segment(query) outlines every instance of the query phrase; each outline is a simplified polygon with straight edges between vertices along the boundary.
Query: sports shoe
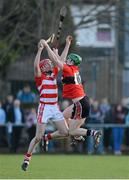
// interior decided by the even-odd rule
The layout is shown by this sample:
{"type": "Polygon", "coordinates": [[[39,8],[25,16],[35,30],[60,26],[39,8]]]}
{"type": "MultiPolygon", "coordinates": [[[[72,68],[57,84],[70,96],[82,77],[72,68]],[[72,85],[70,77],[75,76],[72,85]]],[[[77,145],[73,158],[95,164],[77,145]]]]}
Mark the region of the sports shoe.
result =
{"type": "Polygon", "coordinates": [[[85,141],[85,138],[82,136],[74,136],[74,139],[78,141],[85,141]]]}
{"type": "Polygon", "coordinates": [[[85,141],[85,138],[82,136],[74,136],[72,139],[71,144],[70,145],[74,147],[75,146],[80,142],[85,141]]]}
{"type": "Polygon", "coordinates": [[[27,171],[27,169],[29,165],[29,161],[24,161],[22,165],[21,164],[21,168],[23,171],[27,171]]]}
{"type": "Polygon", "coordinates": [[[45,136],[43,136],[42,141],[41,143],[44,151],[47,152],[48,151],[48,147],[49,141],[45,139],[45,136]]]}
{"type": "Polygon", "coordinates": [[[94,134],[94,138],[95,142],[94,147],[97,148],[100,142],[101,137],[102,135],[102,131],[98,131],[94,134]]]}
{"type": "Polygon", "coordinates": [[[77,145],[77,139],[76,141],[73,137],[70,144],[73,148],[74,147],[77,145]]]}

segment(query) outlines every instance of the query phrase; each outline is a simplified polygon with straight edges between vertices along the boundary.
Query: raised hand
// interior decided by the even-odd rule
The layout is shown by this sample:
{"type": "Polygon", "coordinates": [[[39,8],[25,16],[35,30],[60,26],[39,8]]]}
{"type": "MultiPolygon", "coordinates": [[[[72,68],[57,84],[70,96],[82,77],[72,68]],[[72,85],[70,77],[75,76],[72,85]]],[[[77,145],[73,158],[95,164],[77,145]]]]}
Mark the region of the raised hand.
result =
{"type": "Polygon", "coordinates": [[[42,39],[41,40],[41,44],[45,47],[48,45],[46,40],[42,39]]]}
{"type": "Polygon", "coordinates": [[[38,49],[41,50],[44,48],[44,44],[43,46],[41,39],[38,44],[38,49]]]}
{"type": "Polygon", "coordinates": [[[73,39],[74,38],[70,35],[69,34],[66,38],[66,43],[71,44],[71,43],[73,39]]]}
{"type": "Polygon", "coordinates": [[[59,58],[60,58],[59,54],[58,53],[58,49],[53,48],[53,51],[55,55],[59,58]]]}

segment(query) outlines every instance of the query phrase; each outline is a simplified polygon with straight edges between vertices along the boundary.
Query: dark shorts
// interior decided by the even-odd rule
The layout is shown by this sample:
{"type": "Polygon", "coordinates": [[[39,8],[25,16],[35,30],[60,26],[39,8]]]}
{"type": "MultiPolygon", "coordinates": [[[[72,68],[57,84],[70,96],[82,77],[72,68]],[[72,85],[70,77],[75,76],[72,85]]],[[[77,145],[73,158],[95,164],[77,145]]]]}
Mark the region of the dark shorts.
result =
{"type": "Polygon", "coordinates": [[[72,117],[70,118],[74,119],[78,119],[87,118],[89,116],[90,108],[89,98],[86,96],[82,98],[82,99],[75,103],[74,104],[72,115],[72,117]]]}

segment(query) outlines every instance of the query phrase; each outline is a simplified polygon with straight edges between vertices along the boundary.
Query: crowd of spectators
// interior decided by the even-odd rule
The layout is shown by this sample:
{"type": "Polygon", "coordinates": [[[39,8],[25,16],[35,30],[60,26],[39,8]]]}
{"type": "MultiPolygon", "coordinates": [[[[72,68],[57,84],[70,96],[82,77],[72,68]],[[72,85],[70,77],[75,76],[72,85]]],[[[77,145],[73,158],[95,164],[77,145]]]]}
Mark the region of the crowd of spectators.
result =
{"type": "MultiPolygon", "coordinates": [[[[89,119],[89,123],[109,124],[113,124],[113,127],[109,127],[101,128],[103,132],[103,138],[98,149],[99,153],[105,153],[105,149],[107,151],[113,150],[114,154],[119,155],[122,153],[122,145],[124,145],[128,146],[128,144],[127,142],[129,138],[128,134],[129,128],[124,128],[120,125],[127,124],[126,120],[127,116],[128,118],[129,112],[127,105],[125,107],[124,104],[121,102],[120,104],[112,105],[109,104],[106,98],[104,98],[99,105],[99,102],[95,100],[96,101],[91,102],[91,110],[89,119]],[[115,124],[120,126],[116,126],[115,128],[115,124]]],[[[91,142],[88,143],[88,153],[92,154],[94,152],[93,143],[93,139],[88,138],[90,139],[87,140],[91,142]]]]}
{"type": "Polygon", "coordinates": [[[25,85],[22,90],[21,90],[14,96],[11,94],[7,95],[6,99],[2,101],[0,101],[0,147],[2,147],[7,146],[9,151],[10,152],[14,153],[18,152],[20,144],[20,142],[22,138],[22,134],[25,132],[27,132],[28,136],[27,137],[27,142],[29,142],[35,134],[35,132],[36,126],[35,128],[36,120],[36,111],[35,104],[37,101],[37,97],[35,93],[31,92],[31,88],[29,85],[25,85]]]}
{"type": "MultiPolygon", "coordinates": [[[[49,145],[49,152],[56,152],[57,148],[61,149],[60,145],[65,143],[65,147],[61,150],[64,151],[66,150],[72,152],[81,152],[90,154],[99,153],[97,154],[113,153],[116,155],[122,154],[126,150],[129,154],[129,105],[126,97],[121,103],[114,105],[109,104],[108,100],[105,98],[100,102],[96,100],[90,99],[91,106],[90,115],[85,124],[84,125],[85,127],[92,128],[101,129],[103,132],[103,136],[100,144],[98,150],[94,149],[94,139],[91,137],[86,138],[84,142],[79,143],[74,147],[70,147],[70,139],[65,140],[51,141],[49,145]],[[103,126],[99,127],[99,126],[95,127],[94,124],[101,125],[103,126]],[[108,127],[109,124],[115,124],[111,127],[108,127]],[[126,128],[120,125],[127,125],[126,128]],[[103,128],[104,123],[107,126],[103,128]],[[88,125],[92,125],[91,127],[88,125]]],[[[5,100],[0,101],[0,152],[2,152],[1,148],[2,149],[7,149],[7,152],[18,153],[16,152],[21,152],[21,149],[26,147],[35,134],[36,126],[36,113],[38,104],[37,97],[34,93],[32,93],[29,85],[26,85],[23,89],[18,92],[15,98],[11,94],[7,96],[5,100]]],[[[62,111],[71,103],[67,100],[62,100],[60,103],[62,111]]],[[[50,122],[48,125],[47,131],[53,131],[54,129],[50,122]]]]}

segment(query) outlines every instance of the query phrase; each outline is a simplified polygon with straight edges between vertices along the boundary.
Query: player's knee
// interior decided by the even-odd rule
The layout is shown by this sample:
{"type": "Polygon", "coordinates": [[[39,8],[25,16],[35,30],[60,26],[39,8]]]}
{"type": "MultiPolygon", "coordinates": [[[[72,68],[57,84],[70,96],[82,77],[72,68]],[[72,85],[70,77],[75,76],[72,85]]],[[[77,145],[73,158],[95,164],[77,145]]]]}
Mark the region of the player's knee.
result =
{"type": "Polygon", "coordinates": [[[41,141],[42,140],[42,136],[40,135],[35,137],[35,142],[37,143],[41,141]]]}
{"type": "Polygon", "coordinates": [[[69,134],[70,136],[74,136],[75,134],[75,130],[73,129],[69,129],[69,134]]]}
{"type": "Polygon", "coordinates": [[[68,129],[62,129],[61,131],[60,129],[60,134],[63,136],[68,136],[69,132],[68,134],[68,129]]]}

